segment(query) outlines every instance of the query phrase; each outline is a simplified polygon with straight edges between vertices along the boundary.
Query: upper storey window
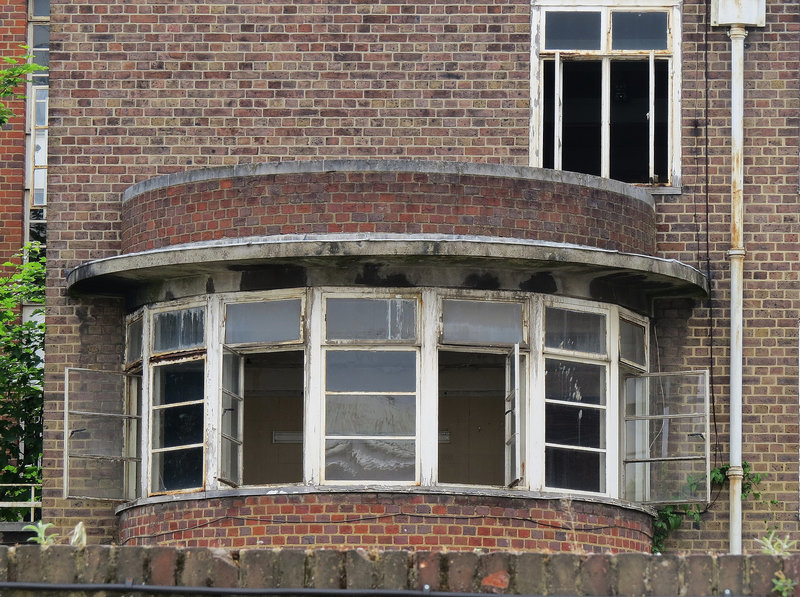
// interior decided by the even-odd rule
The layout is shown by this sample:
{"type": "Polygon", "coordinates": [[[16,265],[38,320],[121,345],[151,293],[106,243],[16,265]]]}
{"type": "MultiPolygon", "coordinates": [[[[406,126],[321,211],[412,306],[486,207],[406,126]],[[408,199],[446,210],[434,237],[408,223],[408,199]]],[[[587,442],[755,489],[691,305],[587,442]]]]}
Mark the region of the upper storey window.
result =
{"type": "Polygon", "coordinates": [[[533,61],[533,80],[538,82],[538,93],[533,89],[539,119],[534,123],[534,161],[537,166],[592,174],[631,183],[678,184],[678,135],[679,83],[676,71],[679,63],[676,26],[679,22],[678,8],[647,2],[628,3],[618,2],[612,6],[590,5],[572,7],[539,5],[534,11],[534,27],[538,27],[538,60],[533,61]]]}

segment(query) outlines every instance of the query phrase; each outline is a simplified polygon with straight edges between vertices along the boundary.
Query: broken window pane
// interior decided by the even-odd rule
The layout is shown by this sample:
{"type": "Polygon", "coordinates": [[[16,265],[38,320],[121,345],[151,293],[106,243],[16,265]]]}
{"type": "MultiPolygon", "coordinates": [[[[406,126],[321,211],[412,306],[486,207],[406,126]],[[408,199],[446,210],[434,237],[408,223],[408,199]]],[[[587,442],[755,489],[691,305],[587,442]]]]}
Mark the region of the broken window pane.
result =
{"type": "Polygon", "coordinates": [[[225,336],[225,343],[230,344],[255,343],[271,343],[301,340],[301,303],[299,299],[245,303],[235,303],[226,305],[225,336]]]}
{"type": "Polygon", "coordinates": [[[414,340],[416,336],[416,301],[404,299],[370,299],[348,298],[329,298],[326,302],[326,339],[331,340],[343,339],[366,340],[414,340]]]}
{"type": "Polygon", "coordinates": [[[522,307],[521,303],[513,303],[459,300],[443,300],[442,315],[443,325],[442,342],[457,344],[492,344],[511,345],[523,342],[522,307]]]}
{"type": "Polygon", "coordinates": [[[551,11],[546,13],[545,28],[545,48],[549,50],[567,50],[572,49],[599,50],[601,46],[601,17],[600,12],[571,12],[551,11]]]}

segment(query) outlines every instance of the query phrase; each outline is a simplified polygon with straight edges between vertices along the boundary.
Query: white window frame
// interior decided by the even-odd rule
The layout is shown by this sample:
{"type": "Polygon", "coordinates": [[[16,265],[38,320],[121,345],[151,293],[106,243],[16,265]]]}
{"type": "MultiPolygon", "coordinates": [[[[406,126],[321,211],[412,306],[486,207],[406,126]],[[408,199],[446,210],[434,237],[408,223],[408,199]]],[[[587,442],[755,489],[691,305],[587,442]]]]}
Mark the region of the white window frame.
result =
{"type": "Polygon", "coordinates": [[[225,348],[244,354],[300,350],[304,352],[303,470],[302,485],[381,486],[453,486],[438,482],[438,354],[440,350],[501,353],[513,352],[521,365],[517,401],[524,416],[518,418],[521,481],[513,483],[515,489],[618,498],[621,494],[621,370],[646,373],[647,367],[621,360],[619,349],[619,321],[621,317],[645,329],[645,356],[649,345],[649,320],[621,307],[574,298],[507,291],[482,291],[435,288],[415,289],[320,288],[230,293],[162,303],[130,314],[128,323],[142,317],[142,360],[127,365],[129,369],[140,367],[143,372],[141,413],[142,461],[140,496],[231,489],[232,484],[220,479],[222,416],[222,361],[225,348]],[[325,431],[324,361],[326,352],[338,350],[413,351],[417,355],[415,474],[414,481],[326,481],[324,469],[325,431]],[[544,375],[546,357],[602,365],[605,369],[606,397],[603,433],[605,437],[605,489],[601,492],[571,490],[545,486],[545,420],[544,375]],[[160,492],[151,490],[152,463],[153,379],[156,366],[200,358],[205,359],[204,432],[204,487],[160,492]],[[396,298],[417,300],[416,335],[414,341],[325,340],[324,309],[327,298],[396,298]],[[442,307],[445,300],[473,300],[522,304],[523,341],[516,347],[512,344],[458,344],[442,342],[442,307]],[[300,340],[271,343],[225,344],[223,336],[226,305],[288,299],[301,299],[300,340]],[[606,324],[605,355],[544,347],[544,315],[547,307],[604,315],[606,324]],[[156,314],[204,306],[204,346],[153,355],[153,325],[156,314]]]}
{"type": "Polygon", "coordinates": [[[617,439],[619,431],[619,379],[618,368],[611,365],[618,362],[618,320],[620,308],[577,299],[549,296],[539,298],[537,306],[539,326],[537,330],[538,336],[534,341],[536,346],[540,348],[534,394],[538,398],[532,401],[532,421],[535,431],[528,435],[538,438],[535,449],[540,456],[528,461],[533,464],[531,486],[546,492],[559,492],[580,495],[604,495],[616,498],[619,494],[619,443],[617,439]],[[602,429],[605,439],[605,447],[600,449],[565,446],[563,447],[580,451],[603,453],[605,458],[604,490],[599,492],[575,490],[547,486],[545,472],[545,452],[548,446],[559,447],[555,444],[548,444],[545,440],[546,405],[545,396],[545,381],[546,361],[549,357],[568,361],[603,366],[605,370],[606,398],[605,405],[585,405],[590,408],[605,411],[605,423],[602,429]],[[600,354],[545,347],[545,312],[548,307],[586,313],[594,313],[605,317],[606,337],[605,354],[600,354]]]}
{"type": "Polygon", "coordinates": [[[218,310],[209,308],[211,298],[205,296],[203,300],[192,299],[168,302],[143,310],[142,401],[146,412],[142,412],[142,449],[145,453],[142,458],[141,496],[151,495],[193,493],[206,489],[208,485],[207,479],[217,477],[217,449],[218,441],[215,435],[216,426],[214,422],[219,412],[218,400],[208,398],[217,394],[214,373],[220,370],[218,350],[209,350],[209,346],[221,345],[219,338],[218,310]],[[199,488],[191,488],[163,491],[153,491],[151,482],[153,471],[153,442],[152,431],[154,411],[153,383],[156,366],[185,362],[202,358],[205,364],[204,385],[204,413],[203,446],[203,486],[199,488]],[[156,353],[153,347],[154,334],[153,329],[155,318],[158,314],[202,307],[204,311],[204,340],[201,346],[173,351],[156,353]]]}
{"type": "MultiPolygon", "coordinates": [[[[609,103],[610,99],[609,72],[611,60],[631,56],[649,57],[651,64],[651,103],[654,83],[652,76],[654,59],[658,56],[664,56],[669,62],[668,83],[669,87],[668,114],[669,128],[667,136],[667,159],[668,181],[659,181],[659,186],[681,187],[681,44],[682,40],[681,13],[681,0],[600,0],[595,2],[582,0],[534,0],[531,9],[531,83],[530,87],[532,114],[529,139],[529,166],[534,167],[544,167],[544,143],[556,143],[554,155],[554,169],[561,169],[559,146],[561,123],[556,119],[554,139],[544,139],[544,73],[543,64],[545,60],[556,60],[556,89],[560,88],[559,67],[565,57],[602,59],[603,67],[601,158],[601,177],[609,177],[610,151],[609,121],[610,117],[609,103]],[[663,51],[635,50],[610,51],[610,14],[612,10],[645,12],[654,11],[668,11],[668,49],[663,51]],[[601,12],[601,50],[545,50],[544,26],[546,13],[550,11],[601,12]]],[[[654,120],[650,119],[651,182],[652,181],[654,120]]],[[[560,115],[559,102],[555,102],[556,115],[560,115]]]]}

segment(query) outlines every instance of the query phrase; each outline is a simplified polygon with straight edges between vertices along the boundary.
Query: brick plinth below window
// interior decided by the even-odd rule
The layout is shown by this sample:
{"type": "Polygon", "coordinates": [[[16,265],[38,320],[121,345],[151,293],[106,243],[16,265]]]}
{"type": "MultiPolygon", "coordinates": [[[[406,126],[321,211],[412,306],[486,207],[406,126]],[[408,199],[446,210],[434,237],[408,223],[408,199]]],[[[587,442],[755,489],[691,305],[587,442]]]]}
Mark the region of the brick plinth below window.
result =
{"type": "Polygon", "coordinates": [[[213,547],[295,547],[299,548],[436,550],[469,551],[476,549],[499,551],[650,552],[653,519],[644,511],[615,504],[576,500],[453,494],[414,494],[390,492],[348,492],[237,496],[174,501],[133,506],[120,511],[120,540],[121,545],[163,545],[213,547]]]}

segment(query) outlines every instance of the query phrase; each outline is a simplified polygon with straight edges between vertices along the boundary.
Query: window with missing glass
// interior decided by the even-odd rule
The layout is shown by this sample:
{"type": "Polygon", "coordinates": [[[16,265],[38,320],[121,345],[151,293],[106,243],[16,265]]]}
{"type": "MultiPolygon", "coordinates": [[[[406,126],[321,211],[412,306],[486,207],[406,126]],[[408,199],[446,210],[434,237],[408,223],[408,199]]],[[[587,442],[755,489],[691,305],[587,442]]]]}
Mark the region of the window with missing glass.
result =
{"type": "Polygon", "coordinates": [[[533,86],[538,92],[534,100],[538,117],[534,127],[534,165],[601,176],[631,183],[675,185],[679,178],[679,66],[680,62],[679,3],[629,2],[618,1],[606,4],[568,5],[545,1],[534,7],[534,25],[539,31],[538,59],[532,63],[533,86]]]}
{"type": "Polygon", "coordinates": [[[668,399],[665,382],[648,380],[648,320],[614,305],[528,293],[440,290],[314,289],[222,294],[194,304],[166,304],[143,308],[128,319],[126,355],[129,384],[125,433],[135,435],[121,444],[125,483],[139,485],[139,495],[292,485],[468,487],[562,492],[615,497],[633,496],[640,501],[664,497],[657,474],[667,461],[674,471],[689,470],[693,475],[704,469],[702,386],[672,383],[668,399]],[[673,415],[685,388],[691,388],[693,408],[682,419],[673,415]],[[652,453],[653,437],[676,438],[667,452],[652,453]]]}

